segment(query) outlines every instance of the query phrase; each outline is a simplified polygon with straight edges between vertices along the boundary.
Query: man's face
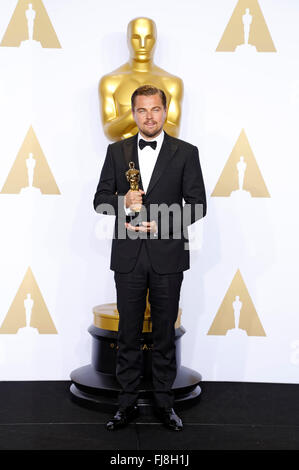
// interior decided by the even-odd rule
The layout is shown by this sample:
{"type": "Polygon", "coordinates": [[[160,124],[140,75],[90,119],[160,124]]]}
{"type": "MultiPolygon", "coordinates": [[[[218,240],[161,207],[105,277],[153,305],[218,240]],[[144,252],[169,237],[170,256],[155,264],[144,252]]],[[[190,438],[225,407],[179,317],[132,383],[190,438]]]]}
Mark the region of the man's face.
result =
{"type": "Polygon", "coordinates": [[[149,96],[139,95],[135,97],[135,104],[133,112],[133,117],[136,123],[141,135],[146,138],[153,138],[159,135],[162,130],[166,117],[167,112],[163,106],[162,101],[159,94],[149,96]]]}

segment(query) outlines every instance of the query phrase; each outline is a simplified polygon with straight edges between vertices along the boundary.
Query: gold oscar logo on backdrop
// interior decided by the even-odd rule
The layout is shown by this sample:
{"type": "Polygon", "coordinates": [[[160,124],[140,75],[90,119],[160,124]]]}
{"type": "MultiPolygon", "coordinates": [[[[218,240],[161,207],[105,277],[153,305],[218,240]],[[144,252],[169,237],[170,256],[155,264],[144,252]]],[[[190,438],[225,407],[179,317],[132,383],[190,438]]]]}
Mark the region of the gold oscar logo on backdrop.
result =
{"type": "Polygon", "coordinates": [[[276,50],[261,9],[257,0],[239,0],[234,10],[216,50],[218,52],[253,52],[276,52],[276,50]]]}
{"type": "Polygon", "coordinates": [[[58,334],[54,324],[35,278],[30,267],[29,267],[8,311],[0,328],[0,334],[19,334],[28,336],[35,333],[44,334],[58,334]]]}
{"type": "Polygon", "coordinates": [[[31,126],[28,131],[7,178],[1,191],[2,194],[23,194],[28,193],[33,194],[60,194],[59,190],[51,171],[43,152],[32,126],[31,126]]]}
{"type": "Polygon", "coordinates": [[[231,283],[219,308],[212,324],[207,334],[209,335],[238,336],[266,336],[265,332],[257,313],[252,300],[246,286],[239,269],[238,269],[231,283]]]}
{"type": "Polygon", "coordinates": [[[44,6],[42,0],[19,0],[0,44],[0,46],[7,47],[31,47],[33,46],[47,48],[61,48],[58,38],[44,6]]]}
{"type": "Polygon", "coordinates": [[[237,141],[220,176],[216,185],[211,195],[213,197],[229,197],[229,196],[238,198],[263,197],[270,197],[269,193],[251,148],[244,129],[242,129],[237,141]]]}

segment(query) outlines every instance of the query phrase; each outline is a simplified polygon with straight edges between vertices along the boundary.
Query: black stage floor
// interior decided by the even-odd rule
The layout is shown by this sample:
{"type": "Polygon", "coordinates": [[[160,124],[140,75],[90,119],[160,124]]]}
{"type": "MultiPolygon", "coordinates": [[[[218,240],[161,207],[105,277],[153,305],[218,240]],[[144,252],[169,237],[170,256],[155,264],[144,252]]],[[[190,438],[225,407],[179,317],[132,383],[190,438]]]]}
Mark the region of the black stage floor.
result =
{"type": "Polygon", "coordinates": [[[124,429],[113,432],[106,431],[105,422],[111,416],[111,412],[91,410],[74,403],[69,390],[70,381],[57,381],[45,382],[34,381],[30,382],[0,382],[0,450],[146,450],[290,450],[299,449],[299,385],[289,384],[244,383],[222,382],[201,382],[202,393],[200,400],[192,407],[178,412],[184,423],[183,432],[173,432],[165,428],[151,415],[143,415],[124,429]]]}

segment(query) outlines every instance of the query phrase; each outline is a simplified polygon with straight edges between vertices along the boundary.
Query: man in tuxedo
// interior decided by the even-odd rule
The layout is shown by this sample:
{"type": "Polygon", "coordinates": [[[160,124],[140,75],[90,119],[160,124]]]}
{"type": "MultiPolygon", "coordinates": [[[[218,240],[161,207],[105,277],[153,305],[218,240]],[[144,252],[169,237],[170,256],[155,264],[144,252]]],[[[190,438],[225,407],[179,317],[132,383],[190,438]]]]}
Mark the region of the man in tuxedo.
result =
{"type": "Polygon", "coordinates": [[[167,113],[166,96],[162,90],[147,85],[138,88],[132,95],[132,113],[139,130],[137,135],[109,145],[94,199],[94,208],[98,213],[116,215],[112,245],[110,269],[114,271],[119,317],[118,344],[116,376],[121,388],[119,396],[119,408],[113,418],[107,422],[106,429],[113,430],[125,426],[138,415],[138,386],[140,382],[142,353],[140,343],[148,288],[151,313],[153,346],[152,353],[152,378],[156,411],[162,422],[170,429],[178,431],[183,428],[182,422],[173,409],[174,397],[172,386],[176,376],[175,331],[183,272],[189,268],[188,226],[206,214],[206,196],[197,147],[169,135],[162,129],[167,113]],[[130,162],[134,162],[136,169],[140,171],[139,191],[131,190],[126,174],[130,162]],[[138,216],[128,221],[128,216],[136,205],[142,206],[138,216]]]}

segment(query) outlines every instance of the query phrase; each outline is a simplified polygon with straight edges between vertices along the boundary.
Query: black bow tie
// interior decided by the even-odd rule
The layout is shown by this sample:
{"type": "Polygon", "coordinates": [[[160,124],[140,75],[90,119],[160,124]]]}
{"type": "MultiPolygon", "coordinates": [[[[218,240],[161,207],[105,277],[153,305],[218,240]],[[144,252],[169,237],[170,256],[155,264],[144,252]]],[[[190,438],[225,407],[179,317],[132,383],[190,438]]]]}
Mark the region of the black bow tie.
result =
{"type": "Polygon", "coordinates": [[[157,146],[157,141],[146,141],[142,139],[140,139],[139,142],[139,148],[142,150],[144,147],[149,146],[153,148],[155,150],[157,146]]]}

